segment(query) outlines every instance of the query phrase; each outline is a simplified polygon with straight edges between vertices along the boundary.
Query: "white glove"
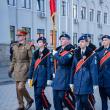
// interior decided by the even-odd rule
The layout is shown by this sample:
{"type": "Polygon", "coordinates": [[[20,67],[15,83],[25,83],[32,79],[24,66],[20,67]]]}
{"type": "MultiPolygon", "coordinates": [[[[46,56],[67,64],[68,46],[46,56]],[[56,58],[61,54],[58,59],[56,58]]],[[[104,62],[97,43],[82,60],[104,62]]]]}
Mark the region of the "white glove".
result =
{"type": "Polygon", "coordinates": [[[93,86],[94,91],[99,87],[97,86],[93,86]]]}
{"type": "Polygon", "coordinates": [[[52,85],[52,80],[47,80],[47,85],[50,86],[52,85]]]}
{"type": "Polygon", "coordinates": [[[73,92],[74,86],[73,84],[69,84],[69,86],[72,92],[73,92]]]}
{"type": "Polygon", "coordinates": [[[53,53],[53,56],[58,52],[54,50],[53,49],[52,55],[53,53]]]}
{"type": "Polygon", "coordinates": [[[55,78],[55,73],[53,73],[53,78],[55,78]]]}
{"type": "Polygon", "coordinates": [[[32,82],[33,84],[32,79],[28,79],[28,83],[29,87],[32,87],[32,82]]]}

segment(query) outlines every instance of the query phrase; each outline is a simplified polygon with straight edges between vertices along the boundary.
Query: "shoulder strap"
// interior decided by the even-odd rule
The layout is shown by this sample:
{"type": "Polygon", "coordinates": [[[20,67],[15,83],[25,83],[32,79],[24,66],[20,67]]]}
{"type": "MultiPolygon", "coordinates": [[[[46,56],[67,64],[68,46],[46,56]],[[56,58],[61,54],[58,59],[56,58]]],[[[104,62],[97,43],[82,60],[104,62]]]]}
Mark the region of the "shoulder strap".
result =
{"type": "Polygon", "coordinates": [[[109,52],[101,58],[100,62],[100,66],[102,66],[106,60],[107,61],[110,57],[110,52],[109,52]]]}
{"type": "Polygon", "coordinates": [[[73,51],[73,49],[72,49],[69,51],[66,50],[60,53],[61,56],[64,56],[69,53],[73,51]]]}
{"type": "Polygon", "coordinates": [[[43,60],[49,55],[50,55],[50,52],[48,52],[42,59],[40,58],[37,59],[34,66],[34,69],[38,68],[37,67],[42,61],[43,60]]]}
{"type": "Polygon", "coordinates": [[[80,70],[83,65],[87,62],[90,57],[92,57],[93,54],[94,56],[95,51],[94,51],[85,59],[86,60],[82,59],[77,63],[75,71],[75,74],[80,70]]]}

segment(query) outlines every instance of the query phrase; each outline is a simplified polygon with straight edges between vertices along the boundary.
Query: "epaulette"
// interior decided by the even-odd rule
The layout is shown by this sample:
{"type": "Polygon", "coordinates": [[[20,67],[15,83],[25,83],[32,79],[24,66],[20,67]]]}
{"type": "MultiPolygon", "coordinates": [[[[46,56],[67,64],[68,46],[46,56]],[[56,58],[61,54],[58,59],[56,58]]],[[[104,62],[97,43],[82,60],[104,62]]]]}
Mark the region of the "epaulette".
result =
{"type": "Polygon", "coordinates": [[[13,45],[12,48],[14,50],[16,50],[18,48],[18,44],[17,43],[13,45]]]}
{"type": "Polygon", "coordinates": [[[25,46],[27,49],[28,50],[32,49],[31,48],[31,44],[30,46],[27,42],[25,46]]]}

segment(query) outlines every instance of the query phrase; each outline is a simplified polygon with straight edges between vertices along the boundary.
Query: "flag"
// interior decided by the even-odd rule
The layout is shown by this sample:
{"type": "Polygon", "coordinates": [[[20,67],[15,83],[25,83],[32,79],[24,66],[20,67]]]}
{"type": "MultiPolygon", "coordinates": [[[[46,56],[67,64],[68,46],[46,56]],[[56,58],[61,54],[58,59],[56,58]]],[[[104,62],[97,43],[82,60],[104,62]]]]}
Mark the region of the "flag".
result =
{"type": "Polygon", "coordinates": [[[50,13],[54,24],[55,23],[55,19],[54,16],[55,18],[56,6],[56,0],[50,0],[50,13]]]}

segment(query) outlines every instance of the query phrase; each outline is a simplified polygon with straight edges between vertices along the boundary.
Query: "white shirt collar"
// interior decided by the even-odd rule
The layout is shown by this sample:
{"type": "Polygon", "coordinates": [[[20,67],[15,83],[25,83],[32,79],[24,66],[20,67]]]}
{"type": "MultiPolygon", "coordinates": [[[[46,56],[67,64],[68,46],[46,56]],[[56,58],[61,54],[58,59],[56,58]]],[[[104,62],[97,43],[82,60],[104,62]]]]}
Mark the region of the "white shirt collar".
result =
{"type": "Polygon", "coordinates": [[[82,49],[81,48],[81,53],[85,53],[86,49],[86,48],[82,49]]]}

